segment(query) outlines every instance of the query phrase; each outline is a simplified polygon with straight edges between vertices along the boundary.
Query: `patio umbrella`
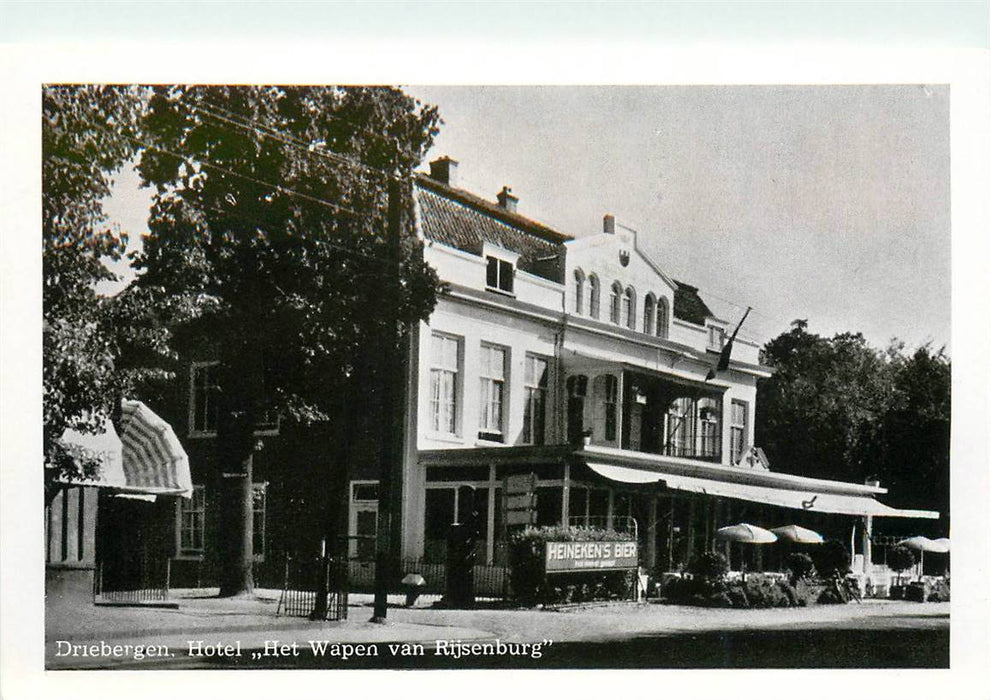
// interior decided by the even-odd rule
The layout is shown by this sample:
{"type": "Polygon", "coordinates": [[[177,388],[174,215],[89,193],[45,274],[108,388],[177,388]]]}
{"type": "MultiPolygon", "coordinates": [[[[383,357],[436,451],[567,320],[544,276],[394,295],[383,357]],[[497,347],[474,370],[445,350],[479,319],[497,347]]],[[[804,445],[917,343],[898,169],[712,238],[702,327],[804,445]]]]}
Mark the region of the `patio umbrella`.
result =
{"type": "MultiPolygon", "coordinates": [[[[777,541],[777,536],[772,532],[763,528],[746,523],[739,524],[720,528],[715,532],[715,538],[720,541],[753,544],[767,544],[777,541]]],[[[743,580],[745,580],[745,560],[742,563],[742,572],[743,580]]]]}
{"type": "Polygon", "coordinates": [[[818,533],[812,530],[793,524],[770,529],[772,533],[776,534],[779,539],[801,544],[821,544],[824,538],[818,533]]]}
{"type": "Polygon", "coordinates": [[[947,544],[939,543],[923,536],[913,536],[897,543],[897,544],[919,552],[920,554],[918,569],[919,573],[919,580],[923,572],[924,552],[939,553],[943,553],[948,551],[947,544]]]}
{"type": "Polygon", "coordinates": [[[770,531],[763,528],[746,523],[739,524],[720,528],[715,532],[715,538],[721,541],[757,544],[765,544],[777,541],[777,535],[770,531]]]}

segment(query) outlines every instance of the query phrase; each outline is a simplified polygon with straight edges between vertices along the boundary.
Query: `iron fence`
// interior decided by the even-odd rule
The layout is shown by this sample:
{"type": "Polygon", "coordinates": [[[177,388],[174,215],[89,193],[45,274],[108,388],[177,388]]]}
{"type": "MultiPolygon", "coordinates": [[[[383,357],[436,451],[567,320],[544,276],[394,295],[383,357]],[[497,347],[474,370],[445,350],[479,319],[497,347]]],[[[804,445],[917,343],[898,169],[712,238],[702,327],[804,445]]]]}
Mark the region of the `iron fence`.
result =
{"type": "Polygon", "coordinates": [[[94,602],[129,603],[163,602],[169,598],[171,560],[167,556],[160,559],[144,557],[134,560],[100,561],[94,573],[94,582],[93,586],[94,602]]]}
{"type": "Polygon", "coordinates": [[[296,559],[286,556],[284,566],[281,594],[275,616],[306,617],[337,621],[347,619],[347,587],[340,567],[336,565],[333,559],[326,557],[316,557],[309,559],[296,559]],[[316,606],[321,595],[325,596],[321,606],[316,606]]]}
{"type": "MultiPolygon", "coordinates": [[[[421,597],[438,599],[444,595],[447,590],[447,567],[445,563],[416,559],[400,559],[392,580],[388,584],[389,593],[407,593],[401,581],[407,574],[417,574],[423,578],[426,583],[417,590],[421,597]]],[[[509,567],[497,564],[479,564],[472,567],[472,582],[475,599],[502,600],[509,598],[509,567]]],[[[347,562],[347,589],[352,592],[373,592],[375,579],[376,565],[374,561],[352,559],[347,562]]]]}

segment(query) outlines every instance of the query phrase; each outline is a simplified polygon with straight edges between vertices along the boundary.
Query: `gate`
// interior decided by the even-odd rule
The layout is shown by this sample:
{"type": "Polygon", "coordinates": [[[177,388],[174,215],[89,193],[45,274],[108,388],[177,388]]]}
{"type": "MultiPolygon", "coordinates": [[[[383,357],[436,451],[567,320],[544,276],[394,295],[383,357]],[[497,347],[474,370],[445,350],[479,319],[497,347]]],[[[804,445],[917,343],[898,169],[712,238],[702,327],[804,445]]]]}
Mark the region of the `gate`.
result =
{"type": "Polygon", "coordinates": [[[347,619],[347,600],[346,567],[337,566],[334,560],[328,557],[314,557],[310,559],[296,559],[286,556],[284,570],[282,590],[275,616],[307,617],[335,621],[347,619]],[[317,610],[317,603],[321,595],[325,596],[321,610],[317,610]]]}

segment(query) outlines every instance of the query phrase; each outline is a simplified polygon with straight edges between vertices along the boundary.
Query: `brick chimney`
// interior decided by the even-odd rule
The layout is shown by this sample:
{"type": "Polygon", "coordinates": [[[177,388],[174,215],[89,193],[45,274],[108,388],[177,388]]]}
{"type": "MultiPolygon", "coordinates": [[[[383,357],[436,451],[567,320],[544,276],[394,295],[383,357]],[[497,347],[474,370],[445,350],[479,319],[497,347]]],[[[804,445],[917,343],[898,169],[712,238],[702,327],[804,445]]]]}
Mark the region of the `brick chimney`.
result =
{"type": "Polygon", "coordinates": [[[498,205],[507,211],[516,213],[519,199],[511,194],[511,188],[504,186],[497,196],[498,205]]]}
{"type": "Polygon", "coordinates": [[[615,234],[615,219],[614,215],[606,214],[603,218],[603,232],[606,234],[615,234]]]}
{"type": "Polygon", "coordinates": [[[445,155],[430,163],[430,177],[434,180],[441,182],[451,187],[458,187],[457,174],[458,162],[445,155]]]}

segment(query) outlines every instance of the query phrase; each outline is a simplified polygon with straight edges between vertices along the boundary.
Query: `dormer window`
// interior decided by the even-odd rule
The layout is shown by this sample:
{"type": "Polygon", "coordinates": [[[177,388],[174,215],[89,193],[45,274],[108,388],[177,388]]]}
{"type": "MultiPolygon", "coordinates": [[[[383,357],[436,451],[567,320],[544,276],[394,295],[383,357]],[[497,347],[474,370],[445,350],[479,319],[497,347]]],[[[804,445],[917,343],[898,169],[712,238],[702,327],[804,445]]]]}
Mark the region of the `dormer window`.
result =
{"type": "Polygon", "coordinates": [[[723,349],[725,342],[725,329],[722,327],[714,325],[709,325],[708,330],[708,350],[719,352],[723,349]]]}
{"type": "Polygon", "coordinates": [[[518,254],[496,248],[486,245],[484,252],[486,263],[486,286],[488,290],[509,294],[514,294],[514,279],[518,254]]]}

